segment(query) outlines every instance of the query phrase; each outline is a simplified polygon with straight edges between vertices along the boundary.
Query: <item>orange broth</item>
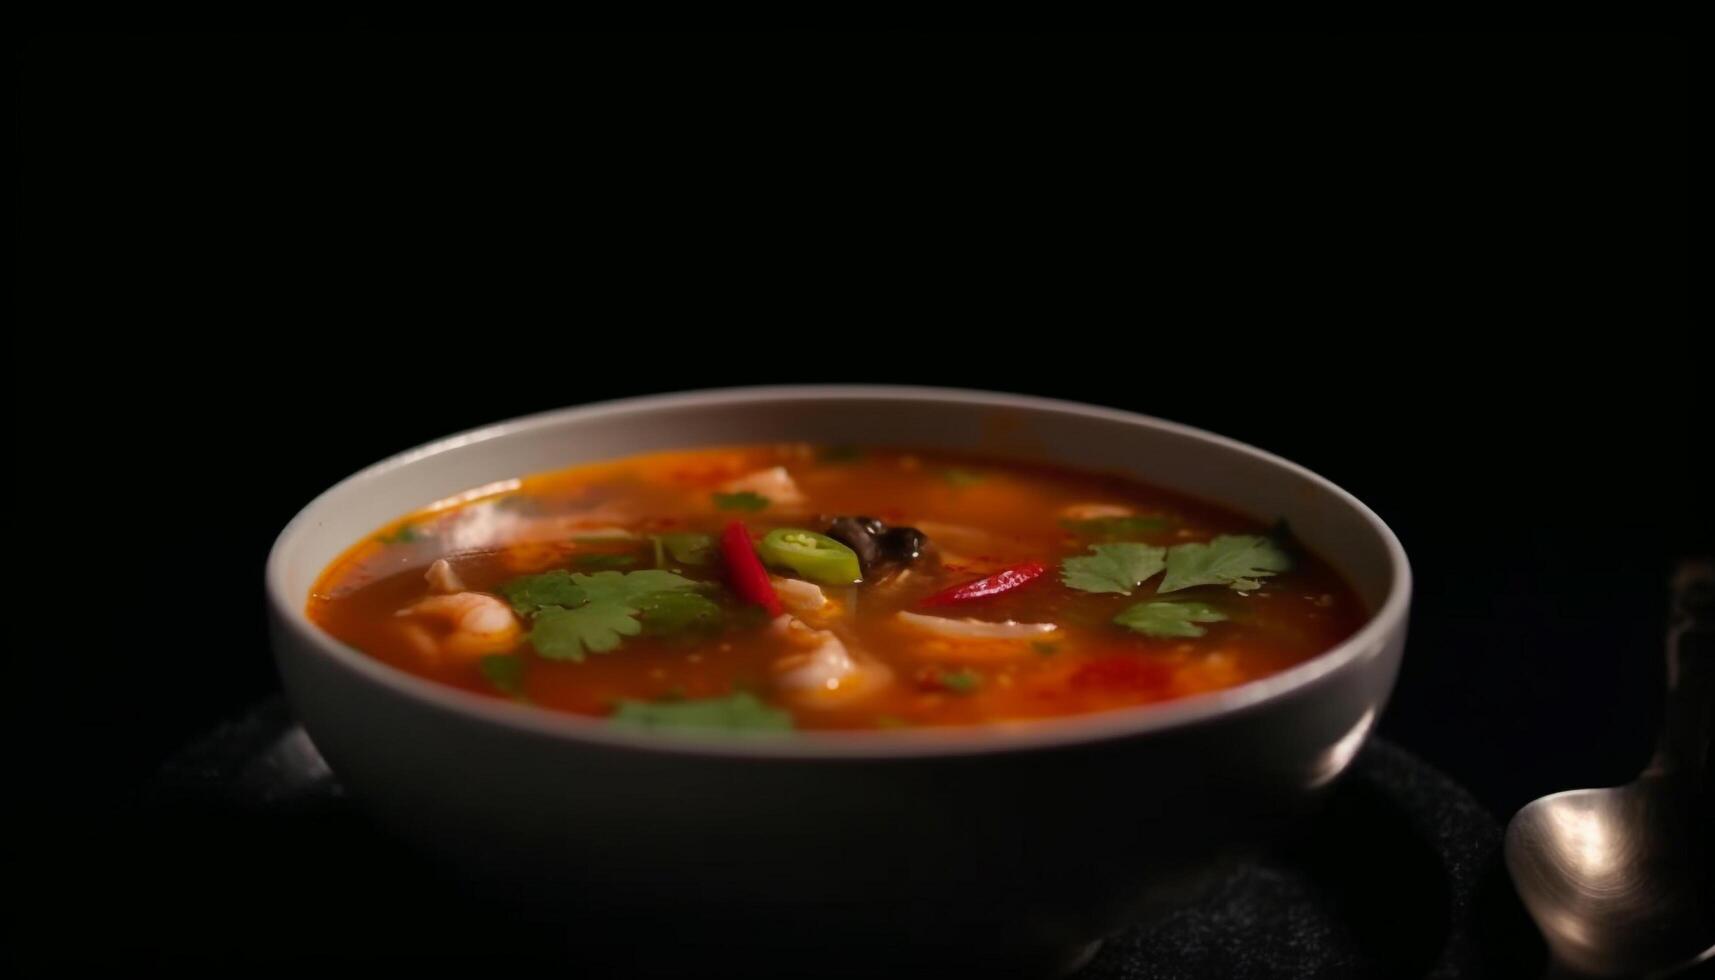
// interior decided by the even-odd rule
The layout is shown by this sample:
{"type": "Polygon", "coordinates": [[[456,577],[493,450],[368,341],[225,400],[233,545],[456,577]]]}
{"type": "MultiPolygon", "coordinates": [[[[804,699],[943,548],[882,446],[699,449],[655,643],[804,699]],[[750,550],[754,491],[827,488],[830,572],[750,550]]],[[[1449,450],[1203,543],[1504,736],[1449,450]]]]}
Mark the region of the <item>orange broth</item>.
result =
{"type": "Polygon", "coordinates": [[[1161,702],[1266,677],[1324,652],[1351,635],[1368,616],[1362,602],[1331,567],[1285,541],[1292,568],[1239,585],[1207,584],[1155,595],[1165,576],[1156,573],[1126,594],[1084,592],[1063,582],[1063,561],[1093,554],[1091,545],[1120,543],[1168,548],[1229,535],[1268,535],[1267,527],[1226,509],[1116,476],[947,453],[785,444],[664,452],[581,466],[511,481],[487,496],[445,503],[401,519],[343,554],[320,576],[307,607],[310,618],[343,643],[411,674],[496,697],[513,697],[548,710],[603,717],[625,703],[684,704],[746,692],[798,729],[864,729],[997,723],[1064,716],[1161,702]],[[496,595],[509,583],[542,573],[620,574],[658,568],[688,579],[715,610],[688,628],[623,636],[613,650],[551,660],[532,649],[530,615],[518,616],[519,638],[494,650],[456,652],[446,640],[458,627],[411,611],[433,591],[424,571],[444,558],[464,591],[496,595]],[[739,597],[718,540],[724,526],[742,519],[754,541],[778,527],[823,531],[839,515],[864,515],[922,530],[928,542],[920,558],[866,570],[862,584],[820,586],[828,606],[795,614],[803,626],[790,638],[761,608],[739,597]],[[785,685],[783,670],[828,636],[879,681],[830,696],[785,685]],[[1196,603],[1226,618],[1189,626],[1202,635],[1151,635],[1114,622],[1122,611],[1150,601],[1196,603]],[[970,639],[946,636],[897,615],[903,612],[962,620],[1053,624],[1054,630],[1024,639],[970,639]],[[1008,592],[968,601],[923,607],[925,597],[1025,562],[1042,562],[1048,572],[1008,592]],[[781,466],[804,500],[796,505],[770,500],[758,510],[721,509],[757,501],[715,496],[733,481],[781,466]],[[677,560],[653,536],[701,532],[716,539],[695,564],[677,560]],[[1108,525],[1089,514],[1141,518],[1108,525]]]}

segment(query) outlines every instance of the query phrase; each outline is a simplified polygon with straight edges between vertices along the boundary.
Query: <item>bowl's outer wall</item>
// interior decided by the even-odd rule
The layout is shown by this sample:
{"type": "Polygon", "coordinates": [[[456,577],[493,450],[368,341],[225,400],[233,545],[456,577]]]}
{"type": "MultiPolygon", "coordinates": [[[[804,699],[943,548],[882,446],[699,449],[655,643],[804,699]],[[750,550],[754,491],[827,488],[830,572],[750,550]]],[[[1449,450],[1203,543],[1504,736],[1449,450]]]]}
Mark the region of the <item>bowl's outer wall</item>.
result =
{"type": "Polygon", "coordinates": [[[1285,516],[1304,543],[1337,565],[1373,609],[1406,573],[1390,554],[1391,537],[1360,507],[1308,474],[1222,440],[1144,420],[1080,414],[1028,401],[996,405],[981,395],[812,393],[791,397],[714,393],[527,420],[373,468],[318,499],[283,537],[272,564],[276,652],[289,699],[311,737],[349,790],[383,822],[450,860],[498,878],[643,903],[683,900],[710,912],[772,905],[808,934],[883,929],[902,947],[985,943],[1022,963],[1085,942],[1154,907],[1167,906],[1218,857],[1264,840],[1312,804],[1355,754],[1392,689],[1404,643],[1404,611],[1344,664],[1283,695],[1186,726],[1014,751],[893,758],[725,756],[606,744],[446,709],[342,663],[295,616],[319,571],[353,541],[401,513],[480,484],[590,460],[683,446],[785,440],[956,448],[1120,472],[1265,517],[1285,516]]]}

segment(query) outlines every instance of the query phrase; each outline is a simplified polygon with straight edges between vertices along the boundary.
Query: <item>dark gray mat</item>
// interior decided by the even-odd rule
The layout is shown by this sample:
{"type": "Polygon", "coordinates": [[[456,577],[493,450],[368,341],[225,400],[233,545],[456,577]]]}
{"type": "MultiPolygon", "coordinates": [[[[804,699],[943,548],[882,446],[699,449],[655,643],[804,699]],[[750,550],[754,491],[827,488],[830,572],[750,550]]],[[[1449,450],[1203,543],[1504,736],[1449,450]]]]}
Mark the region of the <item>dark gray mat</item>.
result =
{"type": "MultiPolygon", "coordinates": [[[[474,896],[361,819],[281,702],[275,699],[187,747],[161,770],[149,797],[161,872],[176,876],[173,909],[140,909],[139,940],[158,964],[223,968],[481,965],[484,973],[579,976],[601,971],[563,953],[545,956],[529,925],[474,896]]],[[[1305,834],[1239,870],[1201,901],[1162,922],[1112,936],[1076,980],[1158,980],[1213,977],[1299,978],[1514,977],[1539,972],[1542,952],[1499,868],[1500,826],[1463,788],[1409,753],[1383,740],[1371,740],[1324,813],[1305,834]]],[[[742,964],[708,964],[707,976],[743,975],[742,964]]]]}

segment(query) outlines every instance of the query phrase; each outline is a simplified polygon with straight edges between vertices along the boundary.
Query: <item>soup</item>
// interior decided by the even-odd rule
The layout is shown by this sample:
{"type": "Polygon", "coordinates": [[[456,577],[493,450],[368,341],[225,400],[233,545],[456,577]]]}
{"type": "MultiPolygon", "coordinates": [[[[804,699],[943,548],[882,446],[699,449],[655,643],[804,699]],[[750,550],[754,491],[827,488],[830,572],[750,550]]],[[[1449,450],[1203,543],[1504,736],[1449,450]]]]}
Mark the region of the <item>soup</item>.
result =
{"type": "Polygon", "coordinates": [[[1295,544],[1284,525],[1269,526],[1216,506],[1113,475],[940,452],[787,444],[669,451],[576,467],[481,488],[400,519],[349,550],[321,575],[308,604],[310,619],[350,647],[415,675],[483,694],[626,725],[778,732],[794,729],[880,729],[1020,722],[1151,704],[1243,684],[1312,658],[1354,633],[1368,613],[1332,568],[1295,544]]]}

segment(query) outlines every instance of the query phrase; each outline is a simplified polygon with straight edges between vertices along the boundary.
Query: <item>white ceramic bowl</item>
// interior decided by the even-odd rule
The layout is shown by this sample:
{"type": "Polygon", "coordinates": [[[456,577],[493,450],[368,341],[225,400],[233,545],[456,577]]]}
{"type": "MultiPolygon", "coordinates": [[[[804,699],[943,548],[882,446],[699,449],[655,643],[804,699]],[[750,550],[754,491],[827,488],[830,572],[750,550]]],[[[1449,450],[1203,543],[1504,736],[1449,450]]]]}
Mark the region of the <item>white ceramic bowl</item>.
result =
{"type": "MultiPolygon", "coordinates": [[[[1227,860],[1277,835],[1306,813],[1355,755],[1389,696],[1401,657],[1411,586],[1407,557],[1390,529],[1353,496],[1295,464],[1213,434],[1126,412],[1031,397],[929,388],[819,386],[721,390],[635,399],[540,414],[457,435],[385,460],[339,483],[305,507],[279,535],[265,571],[276,655],[288,698],[311,738],[352,796],[386,826],[502,893],[525,895],[530,905],[660,924],[680,944],[743,948],[753,964],[809,973],[956,964],[1030,975],[1065,971],[1106,932],[1184,901],[1227,860]],[[921,731],[801,733],[787,740],[638,732],[467,693],[408,675],[337,643],[304,613],[312,581],[345,548],[394,517],[476,486],[587,461],[678,447],[777,441],[889,445],[966,450],[1124,473],[1268,520],[1284,516],[1302,542],[1341,570],[1373,613],[1349,641],[1301,665],[1256,682],[1159,705],[1004,728],[921,731]]],[[[570,942],[596,941],[568,919],[570,942]]]]}

